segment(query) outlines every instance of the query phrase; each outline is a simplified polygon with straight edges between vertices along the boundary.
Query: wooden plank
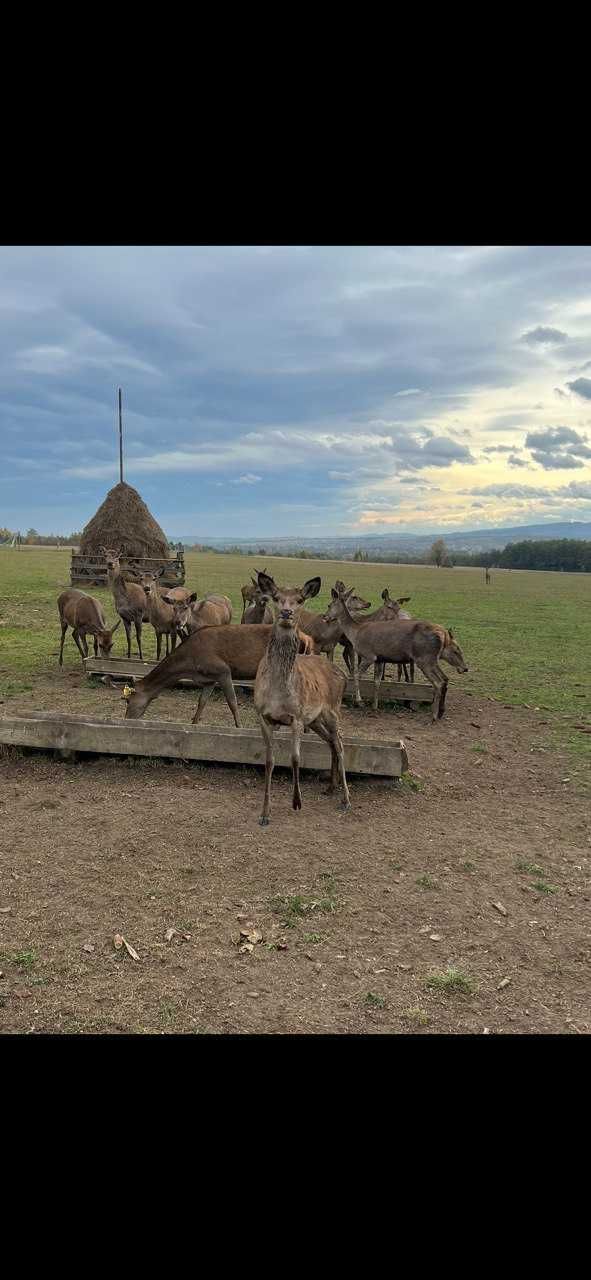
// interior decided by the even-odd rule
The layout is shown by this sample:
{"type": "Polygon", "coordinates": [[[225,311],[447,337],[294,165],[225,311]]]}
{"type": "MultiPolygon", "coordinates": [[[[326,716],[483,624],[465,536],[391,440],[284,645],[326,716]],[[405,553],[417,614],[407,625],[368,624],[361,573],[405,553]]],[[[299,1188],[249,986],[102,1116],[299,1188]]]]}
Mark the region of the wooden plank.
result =
{"type": "MultiPolygon", "coordinates": [[[[158,664],[154,662],[141,662],[137,659],[116,658],[102,659],[90,657],[83,661],[87,675],[109,675],[115,679],[142,678],[153,670],[158,664]]],[[[379,690],[379,702],[384,703],[399,701],[432,703],[434,696],[433,686],[424,683],[411,683],[383,680],[379,690]]],[[[373,699],[373,680],[360,679],[361,697],[369,701],[373,699]]],[[[253,690],[254,680],[237,680],[233,682],[236,688],[253,690]]],[[[351,699],[354,695],[353,680],[348,680],[344,698],[351,699]]],[[[182,680],[179,684],[195,687],[190,680],[182,680]]]]}
{"type": "MultiPolygon", "coordinates": [[[[0,742],[11,745],[63,751],[77,751],[107,754],[167,757],[222,763],[264,764],[265,750],[259,729],[222,728],[164,721],[125,721],[101,720],[41,711],[0,718],[0,742]]],[[[343,735],[347,772],[399,778],[408,768],[408,758],[403,740],[378,740],[343,735]]],[[[301,768],[319,770],[330,769],[330,750],[313,732],[303,736],[301,747],[301,768]]],[[[277,765],[289,766],[291,758],[291,736],[288,729],[275,732],[275,757],[277,765]]]]}

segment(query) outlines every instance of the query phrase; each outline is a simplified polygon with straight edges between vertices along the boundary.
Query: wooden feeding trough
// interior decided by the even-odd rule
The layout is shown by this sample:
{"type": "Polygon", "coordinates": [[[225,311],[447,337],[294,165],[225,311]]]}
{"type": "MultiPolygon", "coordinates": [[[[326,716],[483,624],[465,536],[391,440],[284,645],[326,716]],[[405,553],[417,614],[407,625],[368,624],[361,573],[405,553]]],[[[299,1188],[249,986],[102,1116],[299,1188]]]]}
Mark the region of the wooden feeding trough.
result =
{"type": "MultiPolygon", "coordinates": [[[[112,755],[161,757],[214,763],[265,764],[265,747],[259,730],[197,726],[165,721],[100,720],[84,716],[66,716],[56,712],[32,712],[0,718],[0,742],[9,745],[68,753],[85,752],[112,755]]],[[[343,736],[346,771],[352,774],[366,774],[397,779],[408,770],[408,758],[403,740],[389,741],[343,736]]],[[[301,743],[301,768],[305,770],[329,770],[331,762],[329,746],[311,733],[304,736],[301,743]]],[[[289,767],[291,763],[291,736],[289,730],[280,730],[274,735],[276,765],[289,767]]]]}
{"type": "MultiPolygon", "coordinates": [[[[115,680],[140,679],[149,674],[158,664],[154,662],[141,662],[135,659],[117,658],[102,659],[89,657],[84,662],[86,673],[90,676],[108,676],[115,680]]],[[[409,683],[383,679],[379,688],[379,703],[386,704],[395,702],[422,703],[433,703],[434,691],[432,686],[426,683],[409,683]]],[[[370,702],[373,698],[374,681],[361,679],[359,683],[362,697],[370,702]]],[[[236,688],[250,690],[254,689],[254,680],[237,680],[233,682],[236,688]]],[[[354,681],[348,679],[344,697],[349,700],[354,697],[354,681]]],[[[191,680],[181,680],[178,684],[193,687],[191,680]]]]}
{"type": "MultiPolygon", "coordinates": [[[[180,551],[173,557],[146,557],[131,555],[122,555],[121,562],[122,571],[130,570],[139,575],[146,573],[158,573],[163,567],[165,571],[160,580],[160,584],[167,587],[182,586],[185,582],[184,554],[180,551]]],[[[71,559],[70,584],[84,588],[84,586],[107,586],[107,568],[106,559],[98,552],[85,554],[73,552],[71,559]]]]}

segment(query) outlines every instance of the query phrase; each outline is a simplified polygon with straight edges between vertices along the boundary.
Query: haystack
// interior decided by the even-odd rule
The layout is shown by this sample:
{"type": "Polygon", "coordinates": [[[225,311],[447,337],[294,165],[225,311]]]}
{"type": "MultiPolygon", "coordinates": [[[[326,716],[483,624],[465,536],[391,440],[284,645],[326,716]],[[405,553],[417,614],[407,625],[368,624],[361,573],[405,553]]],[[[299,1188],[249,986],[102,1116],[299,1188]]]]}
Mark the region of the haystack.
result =
{"type": "Polygon", "coordinates": [[[167,539],[136,489],[122,481],[112,488],[99,508],[82,533],[80,544],[80,552],[85,555],[97,554],[101,547],[120,549],[127,556],[162,558],[170,556],[167,539]]]}

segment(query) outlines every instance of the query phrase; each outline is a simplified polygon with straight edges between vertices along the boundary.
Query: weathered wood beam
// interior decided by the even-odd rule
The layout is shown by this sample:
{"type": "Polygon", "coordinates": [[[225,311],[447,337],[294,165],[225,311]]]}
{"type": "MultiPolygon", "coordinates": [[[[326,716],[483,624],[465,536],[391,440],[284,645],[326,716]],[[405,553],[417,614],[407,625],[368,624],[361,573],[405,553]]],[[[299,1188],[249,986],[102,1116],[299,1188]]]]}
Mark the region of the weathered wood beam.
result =
{"type": "MultiPolygon", "coordinates": [[[[141,662],[136,659],[116,658],[102,659],[90,657],[83,661],[87,675],[109,675],[114,679],[143,678],[159,664],[155,662],[141,662]]],[[[411,683],[383,680],[379,690],[379,702],[384,703],[399,701],[432,703],[434,696],[433,687],[425,683],[411,683]]],[[[373,697],[373,680],[360,679],[360,690],[362,697],[370,701],[373,697]]],[[[253,690],[254,680],[237,680],[233,682],[236,688],[253,690]]],[[[353,680],[348,680],[344,696],[348,699],[354,696],[353,680]]],[[[181,680],[179,684],[193,687],[191,680],[181,680]]]]}
{"type": "MultiPolygon", "coordinates": [[[[112,721],[40,711],[0,718],[0,743],[37,749],[137,756],[167,757],[218,763],[264,764],[265,748],[259,730],[197,726],[165,721],[112,721]]],[[[403,740],[378,740],[343,735],[347,772],[397,778],[408,769],[408,758],[403,740]]],[[[322,770],[330,768],[330,752],[327,745],[312,733],[304,735],[301,745],[301,765],[303,769],[322,770]]],[[[275,733],[275,758],[278,765],[289,766],[291,759],[291,735],[287,729],[275,733]]]]}

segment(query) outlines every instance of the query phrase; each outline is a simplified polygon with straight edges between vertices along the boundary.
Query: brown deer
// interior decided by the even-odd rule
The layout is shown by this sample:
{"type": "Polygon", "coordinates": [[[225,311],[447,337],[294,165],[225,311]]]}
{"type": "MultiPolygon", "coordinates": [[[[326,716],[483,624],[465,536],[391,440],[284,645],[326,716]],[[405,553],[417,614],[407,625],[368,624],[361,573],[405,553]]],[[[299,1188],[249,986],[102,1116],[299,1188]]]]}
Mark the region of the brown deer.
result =
{"type": "Polygon", "coordinates": [[[141,643],[142,623],[147,616],[147,598],[143,588],[135,582],[126,581],[121,568],[120,558],[122,551],[100,547],[100,551],[104,552],[107,564],[108,585],[112,592],[116,610],[123,622],[127,640],[127,658],[131,658],[131,626],[135,626],[136,637],[140,660],[143,660],[141,643]]]}
{"type": "MultiPolygon", "coordinates": [[[[299,615],[299,626],[313,639],[313,652],[317,654],[326,653],[329,661],[334,662],[334,651],[337,643],[347,643],[339,627],[338,622],[333,621],[327,622],[326,615],[302,609],[299,615]]],[[[359,613],[370,608],[372,604],[356,594],[352,594],[349,599],[349,606],[352,612],[359,613]]]]}
{"type": "Polygon", "coordinates": [[[272,597],[275,614],[275,621],[265,654],[258,668],[255,682],[254,701],[266,749],[265,790],[260,825],[266,826],[269,822],[271,780],[274,766],[273,747],[273,731],[280,725],[289,725],[292,734],[293,810],[302,809],[302,800],[299,782],[301,736],[306,728],[312,729],[331,749],[331,774],[329,792],[334,791],[339,773],[343,789],[342,809],[346,810],[351,806],[345,771],[343,742],[340,735],[338,714],[347,678],[321,655],[299,656],[298,628],[305,600],[318,594],[321,584],[320,577],[311,578],[301,587],[279,589],[268,574],[258,573],[259,588],[272,597]]]}
{"type": "Polygon", "coordinates": [[[147,617],[154,629],[156,636],[157,661],[160,661],[163,635],[165,638],[166,656],[169,652],[169,641],[173,652],[176,646],[177,638],[177,632],[174,620],[174,606],[165,600],[158,589],[158,580],[165,571],[165,566],[156,573],[144,573],[141,577],[141,586],[145,592],[147,603],[147,617]]]}
{"type": "Polygon", "coordinates": [[[374,663],[374,689],[373,708],[377,711],[379,686],[384,662],[415,662],[434,689],[433,720],[440,718],[444,711],[448,680],[438,663],[442,658],[460,672],[468,671],[463,655],[451,632],[436,624],[421,621],[375,622],[362,624],[348,611],[346,594],[338,594],[329,607],[328,616],[341,619],[344,633],[353,645],[355,655],[353,675],[355,687],[355,699],[358,705],[363,705],[359,688],[359,675],[374,663]]]}
{"type": "Polygon", "coordinates": [[[270,604],[269,598],[259,591],[257,587],[252,596],[250,603],[243,608],[243,613],[241,619],[241,624],[271,624],[273,621],[273,614],[270,604]]]}
{"type": "Polygon", "coordinates": [[[61,627],[61,638],[59,658],[59,665],[63,666],[63,655],[64,641],[68,626],[72,628],[74,640],[83,660],[88,656],[87,635],[92,635],[94,642],[94,656],[97,657],[99,650],[102,658],[109,658],[113,645],[113,636],[120,624],[120,619],[112,629],[108,629],[102,605],[99,600],[77,589],[68,589],[61,593],[57,601],[61,627]]]}
{"type": "Polygon", "coordinates": [[[491,575],[488,567],[486,567],[485,570],[485,583],[486,585],[490,585],[491,579],[491,575]]]}
{"type": "Polygon", "coordinates": [[[163,598],[166,603],[171,605],[173,609],[173,622],[177,636],[182,639],[205,627],[226,625],[231,623],[232,615],[232,605],[230,600],[227,596],[210,593],[199,601],[194,591],[185,602],[175,602],[168,593],[163,598]]]}
{"type": "MultiPolygon", "coordinates": [[[[199,700],[193,723],[199,723],[208,698],[217,683],[221,686],[233,716],[236,727],[240,727],[233,680],[253,680],[270,638],[272,627],[260,625],[243,626],[229,625],[205,627],[190,636],[145,677],[137,682],[134,687],[126,686],[123,695],[127,701],[126,718],[139,719],[153,700],[165,690],[174,687],[181,680],[190,680],[201,689],[199,700]]],[[[303,651],[304,643],[303,637],[300,643],[303,651]]]]}
{"type": "Polygon", "coordinates": [[[244,621],[247,606],[253,602],[258,592],[258,586],[256,580],[251,575],[251,581],[252,585],[246,584],[241,587],[241,593],[243,601],[243,608],[241,622],[244,621]]]}
{"type": "MultiPolygon", "coordinates": [[[[369,622],[376,621],[396,621],[399,617],[410,618],[409,614],[404,611],[401,606],[409,601],[411,597],[402,597],[393,600],[389,595],[389,591],[386,587],[382,593],[383,605],[372,613],[365,616],[361,621],[364,625],[369,622]]],[[[351,644],[343,633],[339,642],[343,647],[343,657],[350,674],[353,672],[353,648],[351,644]]],[[[337,581],[333,590],[333,599],[338,594],[345,594],[346,588],[343,582],[337,581]]],[[[398,664],[398,679],[400,679],[402,664],[398,664]]],[[[404,666],[405,679],[408,680],[407,667],[404,666]]],[[[354,611],[349,602],[350,613],[354,611]]],[[[326,612],[323,617],[326,619],[326,612]]],[[[414,669],[412,678],[414,678],[414,669]]]]}

